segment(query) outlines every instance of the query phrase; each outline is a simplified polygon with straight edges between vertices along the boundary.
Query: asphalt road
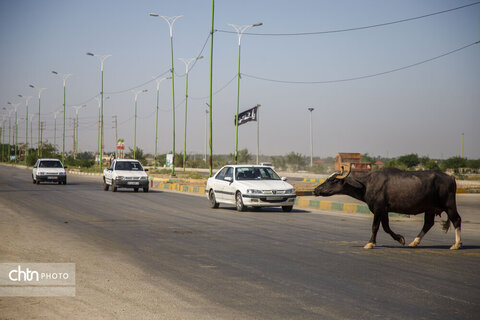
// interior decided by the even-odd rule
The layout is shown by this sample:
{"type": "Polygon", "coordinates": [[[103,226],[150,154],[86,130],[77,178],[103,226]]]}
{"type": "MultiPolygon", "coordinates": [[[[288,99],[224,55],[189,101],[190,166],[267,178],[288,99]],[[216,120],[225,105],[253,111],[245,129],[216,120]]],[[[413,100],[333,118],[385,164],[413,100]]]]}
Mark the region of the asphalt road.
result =
{"type": "MultiPolygon", "coordinates": [[[[31,311],[40,317],[44,313],[60,318],[89,314],[89,318],[147,318],[218,319],[478,319],[480,310],[480,195],[458,195],[458,207],[463,219],[463,248],[455,252],[448,249],[454,241],[454,232],[442,232],[439,220],[417,248],[402,247],[380,229],[377,240],[378,246],[371,250],[362,249],[370,236],[371,216],[298,210],[288,213],[275,209],[239,213],[232,208],[209,209],[206,198],[177,193],[154,191],[147,193],[122,190],[116,193],[103,191],[99,177],[69,176],[67,186],[53,184],[33,185],[29,170],[0,166],[0,203],[12,213],[8,217],[28,218],[29,224],[46,224],[52,231],[37,237],[36,246],[41,247],[57,240],[57,247],[80,239],[89,250],[55,256],[49,250],[37,252],[36,261],[63,262],[54,259],[66,259],[77,264],[77,294],[74,298],[0,298],[0,317],[22,318],[19,306],[29,299],[31,311]],[[115,273],[115,269],[100,263],[102,257],[115,262],[111,264],[135,267],[142,276],[132,274],[127,290],[118,290],[122,283],[112,274],[110,283],[102,282],[103,290],[90,290],[95,283],[81,272],[94,265],[100,274],[115,273]],[[171,300],[153,299],[154,291],[141,290],[147,286],[171,291],[171,300]],[[105,300],[122,302],[121,314],[111,313],[105,300]],[[86,300],[93,295],[90,304],[73,303],[86,300]],[[149,311],[148,316],[140,313],[138,306],[149,311]],[[99,252],[98,260],[93,262],[92,252],[99,252]]],[[[421,229],[422,221],[418,219],[391,218],[391,228],[404,236],[409,244],[421,229]]],[[[0,240],[10,227],[0,215],[0,240]]],[[[0,262],[5,262],[1,252],[10,252],[0,244],[0,262]]]]}

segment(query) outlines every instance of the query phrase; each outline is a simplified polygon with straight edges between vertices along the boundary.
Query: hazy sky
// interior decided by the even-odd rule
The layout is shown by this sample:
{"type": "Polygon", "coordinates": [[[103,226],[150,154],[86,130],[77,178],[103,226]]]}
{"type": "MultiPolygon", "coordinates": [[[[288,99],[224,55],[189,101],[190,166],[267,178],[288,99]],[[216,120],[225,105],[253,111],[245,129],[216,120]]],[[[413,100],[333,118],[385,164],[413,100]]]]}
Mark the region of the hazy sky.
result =
{"type": "MultiPolygon", "coordinates": [[[[323,157],[342,152],[358,152],[391,157],[411,153],[438,158],[460,155],[461,133],[465,134],[465,157],[480,159],[480,44],[475,45],[432,61],[399,71],[360,80],[310,84],[289,84],[255,79],[250,76],[286,81],[323,82],[361,77],[404,67],[442,55],[480,40],[480,4],[461,9],[401,23],[353,31],[297,36],[244,35],[242,39],[241,64],[240,112],[260,103],[260,150],[262,154],[281,155],[292,151],[306,155],[310,154],[308,106],[313,108],[314,155],[323,157]]],[[[63,106],[62,80],[50,71],[74,74],[67,81],[67,150],[72,148],[72,106],[87,102],[87,106],[79,112],[80,132],[79,149],[95,151],[97,147],[98,104],[93,98],[100,92],[100,61],[84,53],[112,54],[105,62],[104,72],[105,110],[105,150],[114,150],[113,116],[118,116],[118,138],[124,138],[128,148],[133,146],[134,120],[134,95],[129,89],[149,89],[138,97],[137,146],[153,154],[156,95],[156,85],[151,76],[167,75],[170,68],[170,46],[168,25],[163,19],[148,16],[151,11],[166,16],[184,15],[174,23],[176,130],[176,152],[183,152],[184,132],[185,65],[177,59],[205,55],[189,73],[187,152],[203,153],[205,146],[205,111],[208,100],[210,43],[201,51],[209,35],[211,19],[211,0],[138,1],[116,0],[0,0],[0,108],[8,108],[7,102],[22,103],[19,109],[19,140],[25,140],[25,104],[18,94],[35,96],[29,103],[29,115],[34,114],[34,142],[36,138],[38,105],[37,92],[28,86],[46,87],[41,100],[41,120],[46,122],[45,137],[52,143],[54,139],[54,112],[63,106]]],[[[215,5],[215,29],[233,30],[228,24],[244,25],[263,22],[263,26],[248,30],[253,33],[298,33],[347,29],[379,24],[421,16],[470,4],[476,1],[446,0],[287,1],[281,0],[216,0],[215,5]]],[[[216,32],[214,38],[213,141],[214,153],[233,153],[235,140],[236,79],[238,51],[237,34],[216,32]]],[[[170,152],[172,141],[172,81],[166,80],[160,85],[159,153],[170,152]]],[[[256,149],[256,123],[252,122],[239,127],[239,149],[248,148],[252,154],[256,149]]],[[[57,116],[57,143],[61,149],[62,115],[57,116]]]]}

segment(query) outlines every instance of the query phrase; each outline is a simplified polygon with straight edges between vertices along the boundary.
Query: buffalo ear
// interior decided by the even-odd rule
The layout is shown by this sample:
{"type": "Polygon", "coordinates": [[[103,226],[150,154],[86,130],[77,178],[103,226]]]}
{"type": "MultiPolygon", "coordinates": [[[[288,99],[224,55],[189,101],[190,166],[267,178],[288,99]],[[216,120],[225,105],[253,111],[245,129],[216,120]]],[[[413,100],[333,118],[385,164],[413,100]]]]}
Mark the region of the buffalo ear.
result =
{"type": "Polygon", "coordinates": [[[348,183],[349,184],[355,188],[362,188],[365,186],[362,183],[357,180],[353,178],[352,178],[347,181],[348,183]]]}

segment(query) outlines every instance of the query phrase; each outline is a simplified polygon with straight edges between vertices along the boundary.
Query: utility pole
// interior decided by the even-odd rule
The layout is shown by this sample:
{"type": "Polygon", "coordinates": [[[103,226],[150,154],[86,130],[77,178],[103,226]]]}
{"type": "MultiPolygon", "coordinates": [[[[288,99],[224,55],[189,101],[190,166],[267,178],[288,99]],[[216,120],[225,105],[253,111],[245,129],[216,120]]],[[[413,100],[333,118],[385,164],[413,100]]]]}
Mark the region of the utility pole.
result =
{"type": "Polygon", "coordinates": [[[461,157],[463,160],[464,156],[464,133],[462,133],[461,136],[461,157]]]}
{"type": "Polygon", "coordinates": [[[115,141],[114,142],[115,158],[118,158],[117,146],[118,136],[118,120],[116,115],[112,117],[114,118],[115,141]]]}

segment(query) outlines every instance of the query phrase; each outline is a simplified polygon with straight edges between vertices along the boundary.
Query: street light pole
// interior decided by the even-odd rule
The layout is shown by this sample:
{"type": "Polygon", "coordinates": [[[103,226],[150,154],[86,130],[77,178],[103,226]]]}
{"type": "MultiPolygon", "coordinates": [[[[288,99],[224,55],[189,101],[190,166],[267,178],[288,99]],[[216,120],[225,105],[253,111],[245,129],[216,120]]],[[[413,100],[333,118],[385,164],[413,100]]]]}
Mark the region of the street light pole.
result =
{"type": "Polygon", "coordinates": [[[14,133],[14,141],[13,141],[15,144],[14,150],[15,158],[15,164],[17,163],[17,159],[18,141],[18,125],[17,110],[20,103],[15,103],[7,102],[15,109],[13,109],[15,113],[14,133]]]}
{"type": "Polygon", "coordinates": [[[1,135],[1,155],[0,162],[3,162],[4,156],[4,149],[5,141],[4,143],[5,129],[5,115],[6,114],[2,115],[2,127],[0,128],[1,132],[0,131],[1,135]]]}
{"type": "Polygon", "coordinates": [[[103,86],[103,79],[104,61],[111,56],[110,54],[106,55],[98,55],[87,51],[86,55],[91,56],[98,57],[101,63],[101,90],[100,95],[101,97],[100,102],[101,106],[100,127],[100,154],[99,165],[100,169],[102,169],[103,149],[103,101],[104,101],[103,97],[104,93],[103,86]]]}
{"type": "Polygon", "coordinates": [[[61,77],[63,81],[63,133],[62,152],[62,163],[64,163],[65,159],[65,138],[66,118],[66,80],[73,74],[62,74],[55,71],[52,71],[52,73],[57,75],[61,77]]]}
{"type": "Polygon", "coordinates": [[[27,96],[25,97],[21,95],[17,95],[20,96],[18,97],[25,98],[26,111],[25,128],[26,132],[25,130],[25,164],[27,164],[28,150],[28,111],[28,101],[33,97],[31,96],[27,96]]]}
{"type": "Polygon", "coordinates": [[[136,132],[137,114],[137,100],[138,96],[140,93],[144,93],[148,91],[146,88],[145,90],[141,90],[137,91],[132,90],[131,92],[134,93],[135,97],[135,107],[134,126],[134,143],[133,154],[133,158],[136,159],[136,132]]]}
{"type": "Polygon", "coordinates": [[[312,124],[312,114],[314,110],[314,108],[309,107],[308,109],[310,112],[310,167],[314,166],[313,165],[313,141],[312,124]]]}
{"type": "Polygon", "coordinates": [[[171,17],[161,16],[155,13],[150,13],[150,16],[155,17],[160,17],[164,19],[168,23],[170,32],[170,37],[171,59],[171,69],[172,91],[172,155],[172,176],[176,175],[175,174],[175,101],[174,78],[174,70],[173,47],[173,26],[176,20],[183,16],[175,16],[171,17]]]}
{"type": "MultiPolygon", "coordinates": [[[[56,131],[57,133],[56,124],[57,115],[60,111],[61,113],[61,110],[58,110],[54,112],[54,146],[56,151],[57,146],[56,141],[56,131]]],[[[63,161],[62,162],[63,164],[63,161]]]]}
{"type": "Polygon", "coordinates": [[[157,169],[157,155],[158,135],[158,122],[159,102],[159,93],[160,83],[167,79],[171,78],[169,77],[163,77],[165,78],[156,79],[157,87],[156,111],[155,130],[155,137],[154,142],[155,140],[154,153],[154,168],[157,169]]]}
{"type": "MultiPolygon", "coordinates": [[[[46,88],[38,88],[38,136],[37,155],[40,159],[41,151],[40,153],[41,144],[40,130],[41,122],[40,124],[41,116],[41,95],[44,90],[46,90],[46,88]]],[[[32,85],[28,85],[32,88],[34,88],[36,87],[32,85]]]]}
{"type": "Polygon", "coordinates": [[[187,112],[188,92],[188,82],[189,66],[191,62],[196,61],[203,58],[203,56],[197,56],[199,57],[187,59],[183,58],[179,58],[179,60],[183,62],[185,64],[186,72],[185,70],[186,78],[185,101],[185,114],[184,135],[184,145],[183,164],[183,170],[185,173],[186,161],[186,149],[187,121],[187,112]]]}
{"type": "MultiPolygon", "coordinates": [[[[8,144],[8,152],[7,157],[8,162],[10,162],[11,150],[11,115],[13,111],[13,109],[9,109],[8,111],[9,125],[9,129],[8,144]]],[[[3,108],[6,110],[8,109],[3,108]]]]}
{"type": "Polygon", "coordinates": [[[78,131],[79,125],[78,126],[79,121],[78,118],[78,113],[80,109],[86,107],[85,103],[84,105],[78,106],[72,106],[72,107],[75,111],[76,116],[75,125],[75,129],[74,127],[75,133],[75,139],[76,143],[74,150],[74,159],[76,159],[76,156],[78,152],[78,142],[79,136],[78,131]]]}
{"type": "Polygon", "coordinates": [[[234,157],[235,163],[237,163],[238,157],[238,123],[239,107],[240,85],[240,80],[241,76],[240,69],[240,63],[241,43],[241,39],[244,32],[248,29],[252,27],[256,27],[264,24],[262,22],[250,25],[238,26],[237,25],[229,24],[237,33],[238,39],[238,60],[237,83],[237,93],[236,116],[236,125],[235,144],[235,148],[234,157]]]}
{"type": "Polygon", "coordinates": [[[213,55],[214,49],[213,45],[214,33],[214,22],[215,2],[216,1],[212,0],[211,26],[210,33],[210,66],[209,89],[209,105],[208,103],[209,109],[209,177],[213,177],[213,143],[212,118],[213,120],[212,113],[212,109],[213,101],[212,103],[213,95],[213,55]]]}
{"type": "MultiPolygon", "coordinates": [[[[208,136],[207,130],[208,118],[209,111],[207,108],[205,111],[205,155],[204,159],[207,164],[207,154],[208,136]]],[[[207,105],[208,106],[209,106],[208,102],[207,105]]]]}

